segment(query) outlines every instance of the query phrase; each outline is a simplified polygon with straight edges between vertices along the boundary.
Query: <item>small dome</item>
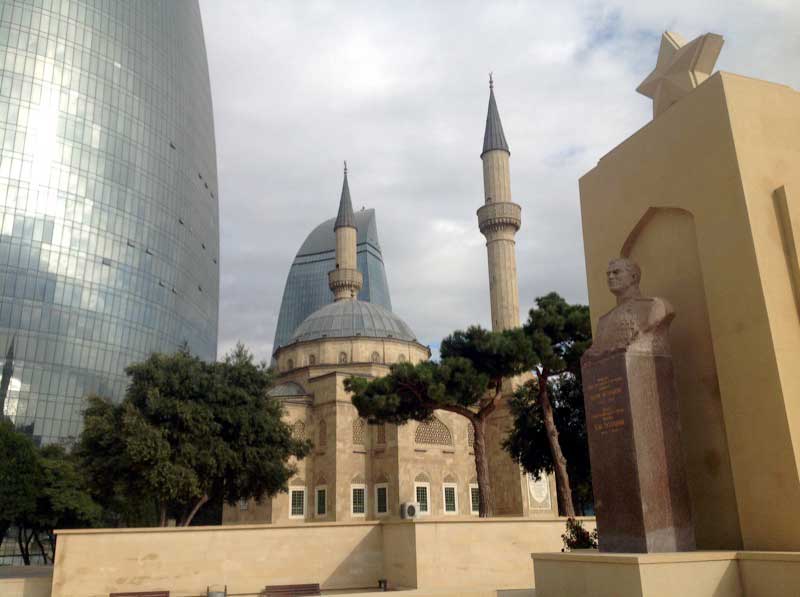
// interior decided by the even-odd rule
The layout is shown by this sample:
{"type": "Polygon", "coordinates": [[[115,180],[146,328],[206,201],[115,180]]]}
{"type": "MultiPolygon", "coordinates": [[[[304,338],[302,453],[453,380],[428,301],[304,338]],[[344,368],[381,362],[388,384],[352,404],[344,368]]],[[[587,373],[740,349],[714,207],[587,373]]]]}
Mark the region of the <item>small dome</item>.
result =
{"type": "Polygon", "coordinates": [[[279,384],[267,391],[267,395],[271,397],[303,396],[306,395],[305,390],[297,383],[289,381],[284,383],[279,384]]]}
{"type": "Polygon", "coordinates": [[[353,300],[343,300],[326,305],[310,315],[298,326],[289,343],[301,342],[327,338],[360,336],[378,338],[392,338],[407,341],[416,341],[415,334],[404,321],[390,311],[377,304],[353,300]]]}

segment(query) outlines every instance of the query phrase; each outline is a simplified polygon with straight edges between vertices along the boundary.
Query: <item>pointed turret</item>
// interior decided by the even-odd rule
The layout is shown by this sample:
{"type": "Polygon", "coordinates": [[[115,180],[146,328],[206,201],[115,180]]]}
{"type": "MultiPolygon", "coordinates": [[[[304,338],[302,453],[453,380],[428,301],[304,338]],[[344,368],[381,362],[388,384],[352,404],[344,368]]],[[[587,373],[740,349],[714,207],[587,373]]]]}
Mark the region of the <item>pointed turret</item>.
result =
{"type": "Polygon", "coordinates": [[[490,150],[501,150],[510,154],[510,152],[504,133],[495,98],[493,90],[493,80],[490,73],[490,93],[489,102],[486,120],[483,148],[481,157],[490,150]]]}
{"type": "Polygon", "coordinates": [[[357,233],[347,177],[347,165],[345,161],[344,168],[344,177],[338,212],[334,227],[336,238],[336,269],[329,272],[329,287],[333,293],[335,301],[346,300],[354,300],[363,284],[363,278],[357,267],[356,253],[357,233]]]}
{"type": "Polygon", "coordinates": [[[344,177],[338,212],[334,227],[335,230],[341,227],[349,227],[356,228],[354,215],[347,176],[347,166],[345,161],[344,170],[344,177]]]}
{"type": "Polygon", "coordinates": [[[520,206],[512,202],[510,186],[509,151],[498,112],[493,90],[493,81],[490,74],[490,95],[482,155],[485,205],[478,210],[479,228],[486,238],[488,258],[490,295],[492,315],[492,329],[503,330],[519,327],[519,306],[514,237],[521,224],[521,213],[520,206]]]}

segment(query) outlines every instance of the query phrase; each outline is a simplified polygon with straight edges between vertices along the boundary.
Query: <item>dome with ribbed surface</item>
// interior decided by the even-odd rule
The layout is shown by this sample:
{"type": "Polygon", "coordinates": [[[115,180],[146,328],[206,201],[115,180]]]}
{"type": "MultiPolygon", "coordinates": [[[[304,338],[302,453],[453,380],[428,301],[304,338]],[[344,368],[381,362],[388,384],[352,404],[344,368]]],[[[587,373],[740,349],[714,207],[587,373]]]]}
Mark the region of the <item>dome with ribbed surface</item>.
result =
{"type": "Polygon", "coordinates": [[[302,342],[326,338],[362,336],[376,338],[390,338],[408,341],[416,341],[416,336],[407,324],[392,312],[377,304],[353,300],[343,300],[325,306],[310,315],[298,326],[289,343],[302,342]]]}

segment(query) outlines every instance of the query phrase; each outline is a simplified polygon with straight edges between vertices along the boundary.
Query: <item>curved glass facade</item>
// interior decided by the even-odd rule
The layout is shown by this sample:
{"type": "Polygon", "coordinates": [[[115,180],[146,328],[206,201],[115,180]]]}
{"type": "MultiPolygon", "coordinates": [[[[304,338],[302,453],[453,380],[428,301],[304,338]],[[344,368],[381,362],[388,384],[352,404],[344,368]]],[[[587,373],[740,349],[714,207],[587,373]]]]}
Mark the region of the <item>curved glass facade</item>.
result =
{"type": "Polygon", "coordinates": [[[76,436],[80,429],[83,397],[92,392],[120,400],[127,385],[123,367],[156,351],[173,351],[185,341],[193,352],[208,360],[216,357],[218,309],[218,207],[216,162],[211,97],[199,5],[195,0],[102,0],[5,0],[0,3],[0,357],[3,361],[0,401],[4,414],[41,441],[50,442],[76,436]]]}
{"type": "MultiPolygon", "coordinates": [[[[299,325],[310,315],[324,306],[333,302],[333,295],[329,287],[327,273],[335,267],[335,246],[334,217],[318,225],[308,236],[301,246],[291,266],[283,294],[273,346],[273,353],[280,347],[286,345],[299,325]]],[[[391,311],[391,300],[379,242],[374,208],[355,212],[357,235],[357,266],[363,277],[363,285],[358,295],[357,300],[377,304],[391,311]]]]}

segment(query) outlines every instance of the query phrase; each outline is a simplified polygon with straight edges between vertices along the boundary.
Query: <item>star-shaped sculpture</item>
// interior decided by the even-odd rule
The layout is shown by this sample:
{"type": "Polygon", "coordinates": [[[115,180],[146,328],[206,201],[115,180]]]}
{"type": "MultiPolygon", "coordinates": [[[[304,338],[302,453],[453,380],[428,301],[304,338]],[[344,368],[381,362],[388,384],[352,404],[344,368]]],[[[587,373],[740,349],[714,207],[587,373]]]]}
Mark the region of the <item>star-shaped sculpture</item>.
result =
{"type": "Polygon", "coordinates": [[[653,118],[658,116],[708,78],[711,74],[724,42],[722,36],[711,33],[704,34],[687,43],[681,36],[673,32],[665,32],[662,36],[660,49],[655,70],[637,87],[637,92],[653,99],[653,118]]]}

